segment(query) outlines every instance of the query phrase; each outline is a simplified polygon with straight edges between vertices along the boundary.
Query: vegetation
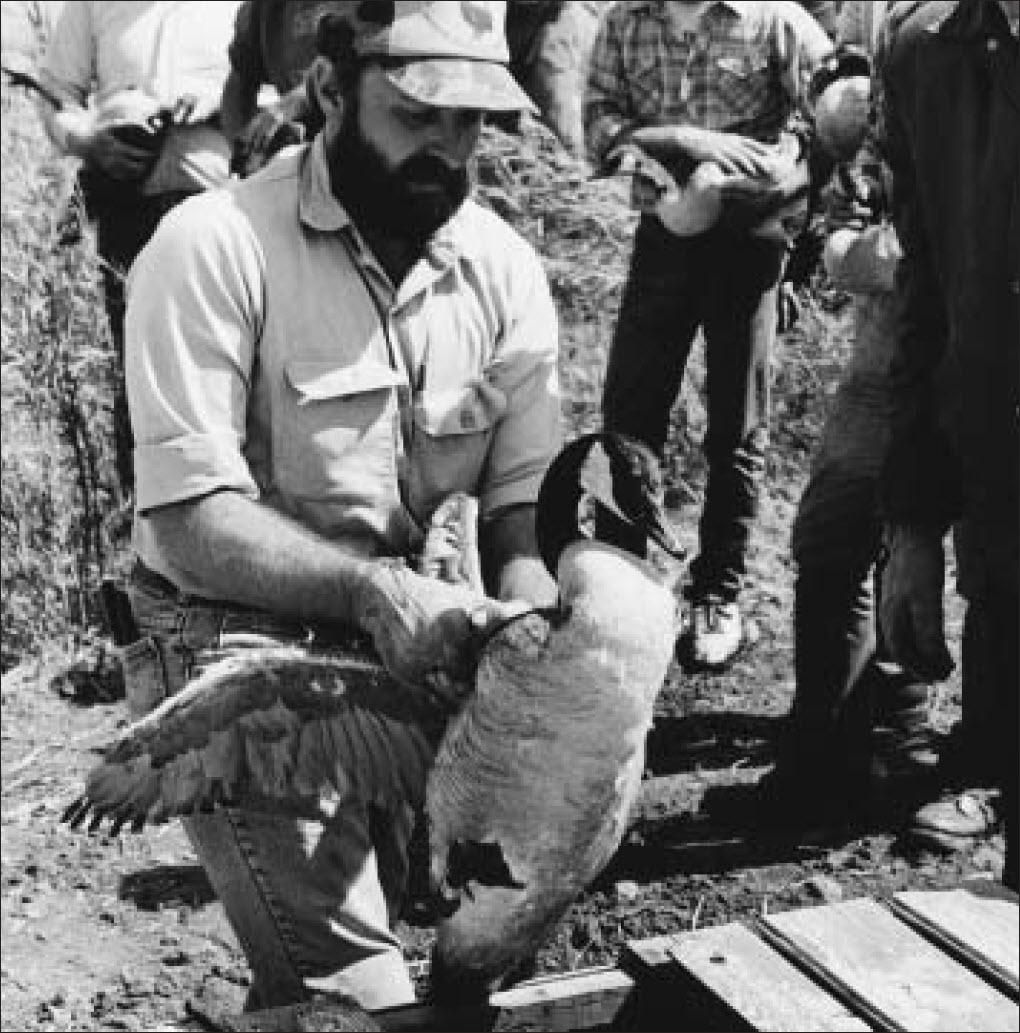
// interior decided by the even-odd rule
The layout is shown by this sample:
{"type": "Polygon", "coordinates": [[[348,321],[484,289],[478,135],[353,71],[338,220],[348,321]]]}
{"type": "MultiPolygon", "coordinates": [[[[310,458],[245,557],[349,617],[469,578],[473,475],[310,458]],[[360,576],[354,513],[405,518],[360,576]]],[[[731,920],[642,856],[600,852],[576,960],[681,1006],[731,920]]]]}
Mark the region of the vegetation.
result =
{"type": "Polygon", "coordinates": [[[29,100],[21,92],[5,91],[2,100],[2,285],[0,344],[2,363],[2,662],[4,672],[27,655],[38,655],[55,643],[75,648],[96,635],[100,617],[97,605],[99,580],[112,568],[115,553],[106,528],[117,503],[110,428],[114,363],[99,287],[99,266],[88,235],[76,242],[60,243],[73,186],[73,167],[52,155],[29,100]]]}

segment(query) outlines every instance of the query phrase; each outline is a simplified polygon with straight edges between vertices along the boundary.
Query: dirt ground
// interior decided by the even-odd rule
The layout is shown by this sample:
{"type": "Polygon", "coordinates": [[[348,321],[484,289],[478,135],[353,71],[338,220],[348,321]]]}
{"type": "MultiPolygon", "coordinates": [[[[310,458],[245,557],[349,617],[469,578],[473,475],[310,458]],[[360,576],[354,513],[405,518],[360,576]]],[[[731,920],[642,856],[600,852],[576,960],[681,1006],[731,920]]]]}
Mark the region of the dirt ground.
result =
{"type": "MultiPolygon", "coordinates": [[[[656,788],[611,867],[576,903],[539,959],[540,970],[567,970],[613,961],[625,940],[677,931],[759,913],[911,888],[947,887],[973,875],[996,876],[1002,864],[1002,840],[996,836],[964,855],[945,858],[910,853],[888,828],[865,829],[812,846],[719,826],[706,803],[722,788],[752,784],[770,764],[779,723],[792,697],[790,525],[824,407],[847,349],[845,320],[839,311],[820,310],[785,340],[777,360],[773,444],[766,504],[754,541],[747,605],[751,640],[733,668],[721,675],[689,675],[675,668],[661,695],[648,753],[649,785],[656,788]]],[[[182,1020],[190,1007],[215,1012],[239,1010],[249,984],[245,962],[180,828],[175,824],[114,840],[72,832],[58,821],[96,755],[125,719],[121,707],[90,686],[52,677],[55,671],[28,661],[5,674],[2,685],[2,1026],[4,1030],[142,1030],[182,1020]]],[[[570,432],[592,427],[629,234],[620,210],[584,208],[584,186],[575,179],[571,192],[539,182],[526,155],[516,165],[509,146],[487,168],[494,198],[541,242],[564,323],[563,375],[570,432]],[[515,190],[528,175],[528,202],[515,190]]],[[[680,443],[670,475],[675,521],[692,543],[700,499],[697,453],[680,443]]],[[[412,899],[400,928],[410,960],[426,958],[432,932],[412,899]]],[[[695,362],[677,437],[699,431],[695,362]]],[[[946,728],[958,712],[958,680],[940,690],[937,718],[946,728]]],[[[947,591],[950,637],[957,647],[961,614],[950,581],[947,591]]]]}

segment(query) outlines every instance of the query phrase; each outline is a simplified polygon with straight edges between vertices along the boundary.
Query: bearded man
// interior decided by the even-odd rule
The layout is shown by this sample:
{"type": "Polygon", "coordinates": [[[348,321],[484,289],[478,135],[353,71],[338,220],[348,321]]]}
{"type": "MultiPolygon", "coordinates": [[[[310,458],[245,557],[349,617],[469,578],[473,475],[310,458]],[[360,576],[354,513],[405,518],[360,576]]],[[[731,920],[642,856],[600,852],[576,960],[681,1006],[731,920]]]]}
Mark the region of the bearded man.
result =
{"type": "MultiPolygon", "coordinates": [[[[313,144],[294,149],[249,179],[184,203],[167,218],[132,270],[127,321],[127,381],[136,445],[135,568],[129,590],[140,636],[124,655],[129,704],[136,714],[150,709],[217,659],[268,643],[293,643],[295,651],[368,648],[396,681],[440,696],[464,679],[465,658],[492,623],[556,596],[535,544],[534,506],[542,475],[561,444],[556,320],[545,276],[535,252],[500,220],[470,200],[468,168],[486,112],[530,107],[507,70],[503,3],[358,3],[319,24],[317,90],[327,123],[313,144]],[[489,596],[420,577],[401,561],[420,547],[423,528],[442,499],[459,490],[478,497],[479,539],[489,596]]],[[[332,817],[310,822],[233,808],[185,820],[187,829],[254,973],[250,1008],[287,1004],[321,990],[344,992],[368,1009],[407,1003],[414,994],[392,925],[404,890],[412,817],[407,806],[388,811],[340,797],[332,817]]]]}

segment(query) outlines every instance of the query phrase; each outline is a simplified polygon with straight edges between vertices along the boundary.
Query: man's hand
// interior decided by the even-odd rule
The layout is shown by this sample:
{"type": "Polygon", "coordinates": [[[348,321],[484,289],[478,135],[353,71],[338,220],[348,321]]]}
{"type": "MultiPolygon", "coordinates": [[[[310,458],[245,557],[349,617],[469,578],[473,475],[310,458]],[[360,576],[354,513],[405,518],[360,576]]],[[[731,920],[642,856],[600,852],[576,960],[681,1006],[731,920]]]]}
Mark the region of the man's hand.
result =
{"type": "Polygon", "coordinates": [[[244,178],[257,172],[280,150],[287,146],[300,143],[304,140],[305,130],[303,125],[288,118],[275,109],[265,109],[257,113],[234,140],[231,159],[231,171],[244,178]]]}
{"type": "Polygon", "coordinates": [[[453,585],[418,575],[398,560],[373,561],[357,593],[357,621],[370,637],[387,671],[397,680],[413,690],[427,689],[445,708],[454,705],[469,691],[478,650],[495,628],[529,608],[522,602],[503,603],[459,585],[453,585]]]}
{"type": "Polygon", "coordinates": [[[918,676],[930,680],[944,680],[951,672],[954,665],[947,648],[944,633],[943,596],[945,561],[941,534],[929,528],[892,527],[887,533],[888,558],[882,576],[880,618],[883,635],[894,659],[918,676]]]}
{"type": "Polygon", "coordinates": [[[135,182],[144,178],[150,170],[161,146],[163,137],[159,131],[140,123],[125,121],[100,124],[91,112],[82,112],[80,116],[68,121],[66,129],[69,152],[81,157],[89,164],[96,166],[113,178],[124,182],[135,182]]]}
{"type": "Polygon", "coordinates": [[[751,177],[771,174],[774,166],[773,152],[766,144],[739,134],[688,126],[678,127],[645,127],[634,132],[629,139],[653,157],[668,164],[680,157],[686,157],[696,164],[707,162],[714,163],[727,175],[743,174],[751,177]]]}

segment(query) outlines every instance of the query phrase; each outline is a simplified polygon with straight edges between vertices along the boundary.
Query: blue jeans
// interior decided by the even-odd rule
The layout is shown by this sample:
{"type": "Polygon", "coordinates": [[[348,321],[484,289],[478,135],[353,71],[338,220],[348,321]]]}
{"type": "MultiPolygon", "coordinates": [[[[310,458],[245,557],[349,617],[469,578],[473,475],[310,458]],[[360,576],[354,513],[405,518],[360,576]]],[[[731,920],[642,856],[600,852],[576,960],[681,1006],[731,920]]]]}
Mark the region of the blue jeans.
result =
{"type": "MultiPolygon", "coordinates": [[[[342,801],[334,816],[326,822],[301,820],[232,808],[184,819],[185,829],[246,955],[253,977],[249,1006],[265,1008],[299,1001],[325,990],[346,993],[368,1010],[414,1002],[414,992],[392,924],[403,897],[407,874],[407,850],[415,818],[408,806],[388,813],[352,798],[342,801]]],[[[134,718],[142,716],[217,661],[256,648],[305,645],[308,650],[332,648],[305,628],[267,614],[180,597],[159,577],[137,566],[128,588],[141,638],[122,652],[128,705],[134,718]]]]}
{"type": "Polygon", "coordinates": [[[671,414],[698,329],[703,330],[706,347],[708,427],[704,443],[709,477],[700,524],[700,553],[692,564],[690,594],[694,599],[711,594],[730,601],[739,595],[746,569],[746,555],[764,476],[769,408],[769,364],[776,330],[778,285],[784,253],[776,243],[718,229],[685,239],[672,234],[654,217],[645,215],[639,224],[627,283],[610,352],[603,397],[605,429],[624,432],[646,442],[661,458],[667,438],[671,414]]]}

